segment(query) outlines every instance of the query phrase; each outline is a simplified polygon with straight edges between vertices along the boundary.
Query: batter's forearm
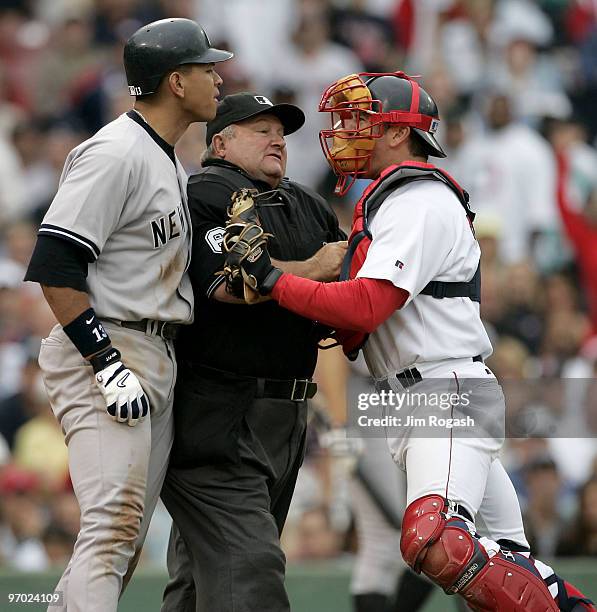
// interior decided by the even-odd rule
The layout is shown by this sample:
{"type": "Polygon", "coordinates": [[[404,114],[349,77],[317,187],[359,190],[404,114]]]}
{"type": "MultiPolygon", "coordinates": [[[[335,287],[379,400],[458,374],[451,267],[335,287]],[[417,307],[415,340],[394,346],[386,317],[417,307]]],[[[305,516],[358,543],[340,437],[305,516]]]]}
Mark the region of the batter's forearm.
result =
{"type": "MultiPolygon", "coordinates": [[[[100,357],[114,350],[111,345],[111,341],[101,322],[97,317],[90,303],[87,293],[67,287],[56,287],[45,285],[41,285],[45,297],[56,318],[62,326],[64,331],[84,358],[91,360],[99,355],[100,357]]],[[[116,350],[119,360],[121,354],[116,350]]]]}
{"type": "Polygon", "coordinates": [[[333,349],[320,351],[318,355],[317,365],[315,375],[319,388],[326,400],[326,411],[331,419],[333,427],[339,427],[345,424],[347,419],[346,411],[347,405],[347,398],[348,380],[349,372],[348,363],[342,351],[338,347],[333,349]]]}
{"type": "Polygon", "coordinates": [[[82,313],[91,307],[88,294],[68,287],[54,287],[41,284],[44,296],[56,318],[63,327],[71,322],[75,319],[82,313]]]}

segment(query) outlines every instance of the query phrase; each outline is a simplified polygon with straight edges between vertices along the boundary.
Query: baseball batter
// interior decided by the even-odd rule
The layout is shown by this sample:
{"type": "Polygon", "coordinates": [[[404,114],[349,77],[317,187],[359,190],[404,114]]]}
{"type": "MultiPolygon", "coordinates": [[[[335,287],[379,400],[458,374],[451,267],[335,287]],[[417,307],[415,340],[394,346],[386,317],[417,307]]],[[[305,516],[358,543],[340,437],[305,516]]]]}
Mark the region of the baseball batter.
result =
{"type": "MultiPolygon", "coordinates": [[[[466,390],[470,404],[468,410],[483,427],[472,435],[445,434],[439,436],[423,435],[409,420],[388,441],[394,461],[407,472],[407,506],[403,517],[400,547],[405,562],[417,572],[422,572],[447,592],[463,596],[471,609],[479,611],[530,612],[596,610],[590,601],[548,566],[531,558],[515,490],[498,457],[503,441],[504,398],[498,382],[482,361],[493,350],[480,318],[480,250],[473,231],[474,215],[468,205],[468,196],[448,174],[427,163],[428,156],[446,157],[434,135],[439,122],[437,104],[418,83],[403,73],[352,74],[332,84],[323,94],[320,111],[331,114],[332,128],[321,132],[322,149],[339,178],[338,191],[345,194],[357,176],[374,179],[356,206],[343,282],[324,284],[292,276],[273,267],[266,250],[248,240],[238,242],[234,256],[241,266],[246,285],[270,295],[287,309],[335,327],[348,355],[363,347],[364,356],[380,391],[392,391],[399,396],[447,393],[460,398],[466,390]],[[480,514],[490,537],[479,537],[474,520],[480,514]]],[[[437,407],[433,417],[455,417],[461,408],[451,399],[446,412],[437,407]]],[[[419,405],[411,416],[421,415],[419,405]]]]}
{"type": "Polygon", "coordinates": [[[81,510],[81,525],[72,557],[56,589],[64,594],[60,605],[71,612],[115,612],[120,593],[134,569],[165,475],[172,439],[172,392],[177,372],[172,343],[179,325],[191,323],[193,316],[193,296],[188,275],[191,237],[186,195],[186,176],[172,148],[191,122],[214,118],[220,81],[214,63],[228,59],[232,54],[213,48],[201,26],[187,19],[166,19],[144,26],[128,40],[123,53],[130,93],[137,98],[133,109],[114,120],[68,154],[57,193],[43,221],[26,279],[39,282],[59,323],[43,341],[39,359],[50,402],[67,440],[71,479],[81,510]]]}
{"type": "MultiPolygon", "coordinates": [[[[350,483],[350,501],[357,532],[358,547],[351,582],[354,612],[398,612],[405,609],[414,612],[422,609],[435,588],[430,582],[410,571],[396,552],[399,546],[402,518],[406,503],[406,480],[403,471],[393,469],[392,459],[384,440],[376,437],[362,439],[363,449],[358,458],[354,476],[350,483]]],[[[382,417],[382,407],[379,407],[379,416],[382,417]]]]}

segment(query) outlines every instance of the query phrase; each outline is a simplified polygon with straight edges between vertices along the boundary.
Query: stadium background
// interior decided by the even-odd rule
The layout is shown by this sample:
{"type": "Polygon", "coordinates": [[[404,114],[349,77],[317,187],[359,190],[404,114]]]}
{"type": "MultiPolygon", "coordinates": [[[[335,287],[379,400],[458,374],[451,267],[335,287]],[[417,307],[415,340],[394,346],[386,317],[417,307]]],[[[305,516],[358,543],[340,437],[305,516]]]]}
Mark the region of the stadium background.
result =
{"type": "MultiPolygon", "coordinates": [[[[67,151],[131,106],[121,63],[123,41],[141,24],[166,16],[191,17],[205,26],[214,44],[235,51],[236,59],[221,65],[225,93],[254,89],[276,101],[295,101],[307,114],[307,126],[288,139],[290,176],[327,195],[346,228],[360,185],[340,201],[332,197],[333,180],[320,151],[316,132],[323,126],[316,110],[323,88],[338,77],[362,70],[400,70],[424,75],[421,82],[439,103],[442,119],[439,136],[449,155],[443,166],[467,188],[478,211],[477,234],[483,249],[482,315],[496,349],[490,363],[510,394],[511,423],[532,423],[532,438],[512,428],[503,457],[521,498],[529,534],[538,556],[548,558],[597,598],[597,412],[593,382],[597,357],[597,100],[597,0],[0,0],[0,610],[9,609],[6,592],[47,592],[68,559],[78,528],[78,508],[69,484],[63,437],[51,414],[35,362],[40,341],[54,322],[37,286],[24,285],[21,280],[34,243],[36,227],[53,196],[67,151]],[[562,422],[573,420],[572,432],[562,438],[562,422]]],[[[283,540],[289,563],[289,587],[295,611],[349,610],[348,584],[351,561],[357,546],[350,510],[350,458],[322,448],[314,431],[283,540]]],[[[169,519],[162,507],[155,515],[140,568],[120,608],[156,610],[163,583],[169,519]]],[[[323,352],[317,374],[321,390],[317,402],[337,419],[346,406],[346,382],[363,377],[363,364],[348,365],[336,351],[323,352]]],[[[203,147],[203,127],[195,124],[176,148],[189,174],[197,168],[203,147]]],[[[437,595],[434,610],[451,607],[437,595]]]]}

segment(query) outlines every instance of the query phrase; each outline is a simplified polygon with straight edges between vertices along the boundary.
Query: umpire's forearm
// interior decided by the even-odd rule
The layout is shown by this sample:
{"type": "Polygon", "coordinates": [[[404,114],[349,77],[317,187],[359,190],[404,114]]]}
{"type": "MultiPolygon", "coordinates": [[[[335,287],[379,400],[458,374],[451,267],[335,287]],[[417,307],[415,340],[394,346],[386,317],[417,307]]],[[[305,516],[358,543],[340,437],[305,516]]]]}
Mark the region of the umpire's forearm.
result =
{"type": "Polygon", "coordinates": [[[319,270],[319,268],[313,258],[303,261],[281,261],[272,258],[272,265],[280,269],[284,272],[303,278],[307,278],[313,280],[319,280],[317,277],[319,270]]]}
{"type": "Polygon", "coordinates": [[[345,256],[348,244],[345,240],[324,244],[313,256],[304,261],[279,261],[272,258],[272,264],[286,273],[292,274],[299,277],[317,281],[328,282],[337,280],[340,273],[342,262],[345,256]]]}
{"type": "Polygon", "coordinates": [[[211,298],[221,302],[232,304],[246,304],[245,300],[237,297],[227,292],[225,282],[221,282],[211,295],[211,298]]]}

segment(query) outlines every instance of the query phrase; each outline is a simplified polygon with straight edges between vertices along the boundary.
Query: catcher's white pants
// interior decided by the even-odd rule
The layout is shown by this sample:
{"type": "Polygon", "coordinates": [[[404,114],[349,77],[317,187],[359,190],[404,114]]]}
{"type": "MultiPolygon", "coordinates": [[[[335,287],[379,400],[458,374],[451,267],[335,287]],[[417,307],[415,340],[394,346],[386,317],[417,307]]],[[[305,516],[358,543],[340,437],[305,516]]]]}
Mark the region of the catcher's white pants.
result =
{"type": "Polygon", "coordinates": [[[81,356],[60,327],[56,326],[42,344],[39,361],[52,409],[64,432],[69,455],[69,468],[74,490],[81,509],[81,525],[72,556],[56,588],[64,593],[62,606],[50,606],[49,611],[67,610],[71,612],[116,612],[118,599],[136,564],[164,480],[173,436],[172,405],[176,366],[171,342],[107,322],[103,323],[114,344],[121,352],[123,361],[138,377],[150,403],[150,415],[134,427],[114,421],[107,413],[104,399],[95,384],[92,369],[81,356]]]}
{"type": "MultiPolygon", "coordinates": [[[[523,546],[529,546],[524,533],[521,511],[515,490],[498,457],[503,443],[503,437],[465,437],[455,432],[432,438],[411,436],[406,429],[399,437],[388,437],[388,444],[394,461],[407,473],[407,505],[424,495],[438,494],[462,505],[474,517],[480,516],[485,526],[488,537],[492,540],[507,539],[523,546]]],[[[502,390],[493,373],[481,362],[474,362],[470,359],[455,359],[419,367],[424,380],[409,388],[409,392],[450,393],[472,391],[469,396],[475,404],[466,409],[472,414],[503,422],[505,411],[505,403],[502,390]]],[[[398,393],[403,393],[404,389],[394,379],[389,385],[398,393]]]]}

